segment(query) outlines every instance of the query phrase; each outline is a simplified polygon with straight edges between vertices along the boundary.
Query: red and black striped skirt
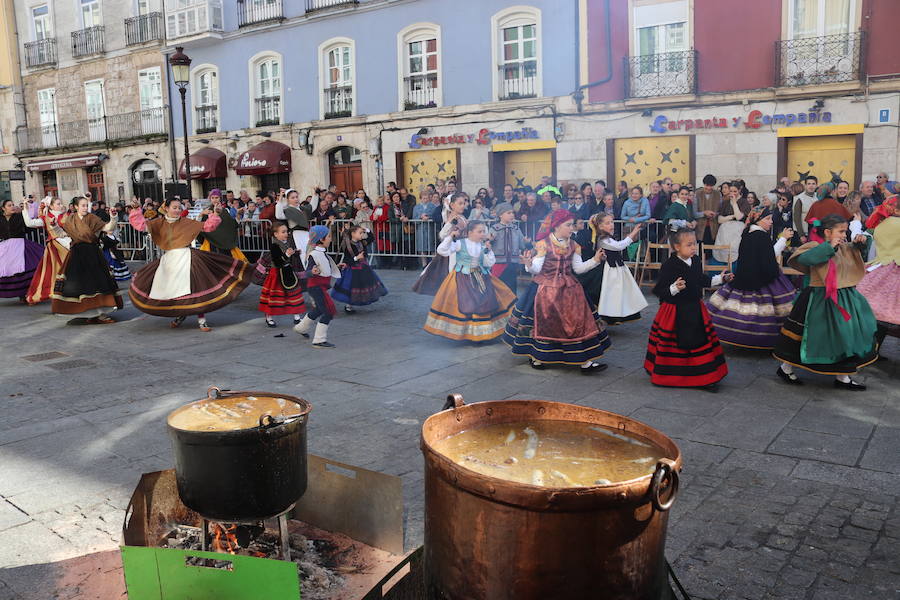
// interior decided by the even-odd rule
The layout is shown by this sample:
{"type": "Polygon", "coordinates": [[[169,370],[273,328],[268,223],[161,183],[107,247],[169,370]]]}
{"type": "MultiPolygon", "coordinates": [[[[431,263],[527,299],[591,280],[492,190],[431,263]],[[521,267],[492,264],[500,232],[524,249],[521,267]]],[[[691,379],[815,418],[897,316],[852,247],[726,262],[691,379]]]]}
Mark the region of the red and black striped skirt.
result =
{"type": "Polygon", "coordinates": [[[676,331],[676,305],[669,303],[662,303],[651,327],[644,367],[651,378],[651,382],[657,385],[677,387],[700,387],[716,383],[725,377],[728,371],[723,351],[706,307],[700,301],[703,326],[705,328],[707,343],[690,350],[678,347],[676,331]]]}

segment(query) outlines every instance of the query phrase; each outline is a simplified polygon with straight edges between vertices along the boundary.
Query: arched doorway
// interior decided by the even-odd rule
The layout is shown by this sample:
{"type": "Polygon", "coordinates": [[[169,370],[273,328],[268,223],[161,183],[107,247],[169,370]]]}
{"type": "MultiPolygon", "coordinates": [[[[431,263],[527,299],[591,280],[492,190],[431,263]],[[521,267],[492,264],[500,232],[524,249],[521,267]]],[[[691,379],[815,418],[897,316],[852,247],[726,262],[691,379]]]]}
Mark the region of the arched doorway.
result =
{"type": "Polygon", "coordinates": [[[146,159],[134,164],[131,169],[131,178],[133,194],[142,201],[146,198],[150,198],[157,201],[163,201],[163,187],[160,175],[160,166],[152,160],[146,159]]]}
{"type": "Polygon", "coordinates": [[[345,191],[351,199],[357,190],[362,188],[361,152],[357,149],[347,146],[341,146],[329,152],[330,184],[335,185],[338,191],[345,191]]]}

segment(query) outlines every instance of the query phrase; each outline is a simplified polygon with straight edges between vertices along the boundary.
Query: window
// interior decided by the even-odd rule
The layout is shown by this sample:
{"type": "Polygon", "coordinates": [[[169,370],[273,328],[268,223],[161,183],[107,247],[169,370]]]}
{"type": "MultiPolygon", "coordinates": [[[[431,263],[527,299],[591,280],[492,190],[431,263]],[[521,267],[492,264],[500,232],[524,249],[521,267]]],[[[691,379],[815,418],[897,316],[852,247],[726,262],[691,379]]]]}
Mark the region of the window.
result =
{"type": "Polygon", "coordinates": [[[166,17],[167,37],[171,39],[213,31],[223,31],[223,13],[221,0],[170,0],[166,4],[166,17]]]}
{"type": "Polygon", "coordinates": [[[852,30],[851,25],[855,20],[855,0],[791,0],[790,15],[791,20],[790,33],[792,39],[847,34],[852,30]]]}
{"type": "Polygon", "coordinates": [[[88,137],[91,142],[95,142],[104,140],[106,136],[105,117],[105,109],[103,93],[103,80],[85,81],[85,93],[86,109],[88,120],[88,137]]]}
{"type": "Polygon", "coordinates": [[[355,99],[355,72],[354,68],[355,48],[352,40],[342,38],[332,40],[320,46],[321,66],[321,80],[325,83],[321,98],[320,107],[322,118],[333,118],[348,117],[354,115],[355,99]]]}
{"type": "Polygon", "coordinates": [[[148,15],[151,11],[150,4],[149,0],[137,0],[136,11],[136,16],[148,15]]]}
{"type": "Polygon", "coordinates": [[[494,63],[497,69],[497,75],[495,79],[495,99],[501,100],[541,96],[541,85],[540,12],[537,8],[519,6],[506,9],[493,17],[492,35],[494,39],[494,63]]]}
{"type": "Polygon", "coordinates": [[[81,16],[83,29],[101,25],[100,0],[80,0],[81,16]]]}
{"type": "Polygon", "coordinates": [[[251,80],[253,84],[253,113],[251,121],[256,126],[276,125],[282,122],[282,60],[280,55],[270,52],[258,55],[251,60],[251,80]]]}
{"type": "Polygon", "coordinates": [[[48,88],[38,91],[38,105],[43,147],[53,147],[57,145],[56,141],[57,139],[56,124],[57,126],[55,99],[55,88],[48,88]]]}
{"type": "Polygon", "coordinates": [[[628,97],[651,97],[692,93],[694,89],[694,54],[692,50],[692,43],[688,0],[661,1],[635,0],[632,16],[633,35],[631,56],[628,61],[628,97]]]}
{"type": "Polygon", "coordinates": [[[218,73],[216,67],[209,65],[203,65],[195,69],[193,90],[194,100],[195,119],[194,123],[196,133],[206,133],[218,131],[218,73]]]}
{"type": "Polygon", "coordinates": [[[52,38],[52,29],[48,5],[45,4],[32,8],[32,17],[34,32],[34,41],[52,38]]]}
{"type": "Polygon", "coordinates": [[[159,67],[153,67],[138,72],[142,132],[146,134],[161,133],[165,131],[165,116],[162,109],[163,103],[161,76],[161,71],[159,67]]]}
{"type": "Polygon", "coordinates": [[[406,110],[442,106],[439,68],[440,30],[437,25],[429,23],[410,25],[398,34],[398,43],[401,79],[400,86],[400,109],[406,110]]]}

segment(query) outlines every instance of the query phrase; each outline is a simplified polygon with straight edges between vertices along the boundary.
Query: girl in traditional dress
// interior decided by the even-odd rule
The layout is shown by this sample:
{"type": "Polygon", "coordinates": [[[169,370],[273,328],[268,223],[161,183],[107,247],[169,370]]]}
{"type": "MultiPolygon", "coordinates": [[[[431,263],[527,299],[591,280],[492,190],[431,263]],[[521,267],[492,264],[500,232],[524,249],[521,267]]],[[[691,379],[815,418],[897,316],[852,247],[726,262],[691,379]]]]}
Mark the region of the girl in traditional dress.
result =
{"type": "Polygon", "coordinates": [[[336,314],[335,305],[327,292],[340,273],[340,269],[346,266],[342,263],[338,266],[327,253],[332,237],[329,227],[317,224],[310,229],[309,247],[307,253],[306,290],[315,304],[315,308],[307,313],[299,324],[294,326],[294,330],[305,338],[310,338],[309,333],[315,323],[313,347],[320,348],[334,348],[335,346],[326,339],[330,322],[336,314]]]}
{"type": "Polygon", "coordinates": [[[59,224],[58,220],[65,212],[64,206],[60,198],[56,197],[50,200],[49,204],[42,204],[37,219],[32,219],[23,211],[23,215],[26,225],[33,228],[45,228],[45,246],[43,255],[31,281],[26,298],[28,304],[36,304],[49,300],[53,291],[56,279],[67,256],[71,244],[71,240],[59,224]]]}
{"type": "Polygon", "coordinates": [[[695,232],[684,227],[669,236],[674,253],[662,264],[653,293],[660,299],[660,307],[651,327],[644,367],[655,385],[677,387],[697,387],[717,392],[717,383],[728,374],[724,355],[715,330],[702,298],[704,288],[718,285],[733,278],[731,272],[711,277],[703,271],[700,258],[696,256],[697,244],[695,232]]]}
{"type": "Polygon", "coordinates": [[[465,239],[459,240],[461,232],[453,231],[439,244],[437,251],[440,256],[455,256],[453,270],[449,272],[435,297],[428,314],[424,327],[427,332],[454,340],[484,341],[494,339],[502,335],[516,298],[510,289],[497,278],[489,273],[496,260],[487,237],[487,227],[481,222],[469,221],[465,230],[465,239]]]}
{"type": "Polygon", "coordinates": [[[114,278],[118,282],[127,281],[131,279],[132,275],[130,270],[125,261],[124,255],[118,248],[119,241],[116,236],[116,229],[109,231],[103,231],[100,236],[100,242],[102,251],[114,278]]]}
{"type": "Polygon", "coordinates": [[[100,231],[111,231],[117,226],[117,212],[115,208],[111,209],[111,220],[107,223],[89,211],[90,205],[88,198],[76,198],[76,213],[61,216],[58,223],[71,239],[71,247],[58,276],[52,295],[51,309],[54,314],[69,315],[81,314],[88,317],[88,323],[115,323],[108,313],[123,307],[121,294],[98,244],[100,231]]]}
{"type": "Polygon", "coordinates": [[[777,257],[783,252],[794,232],[789,228],[783,229],[773,247],[770,235],[773,223],[773,213],[767,208],[760,211],[752,211],[747,218],[748,225],[742,237],[739,248],[739,260],[733,281],[722,286],[708,301],[708,309],[720,340],[724,343],[752,349],[772,349],[777,341],[783,321],[790,312],[796,291],[789,278],[782,273],[777,257]]]}
{"type": "Polygon", "coordinates": [[[211,331],[204,314],[230,304],[247,287],[251,278],[251,266],[246,262],[218,253],[202,251],[189,247],[200,233],[214,230],[220,224],[220,216],[207,210],[200,213],[208,219],[202,222],[182,216],[182,203],[178,198],[165,201],[164,217],[146,221],[139,210],[129,212],[129,222],[137,231],[148,231],[153,242],[165,252],[163,256],[147,264],[135,273],[129,289],[129,295],[135,307],[146,314],[174,318],[170,326],[177,329],[189,315],[197,315],[200,331],[211,331]]]}
{"type": "Polygon", "coordinates": [[[299,323],[305,308],[300,280],[292,265],[292,257],[297,251],[291,247],[288,226],[282,222],[276,222],[273,226],[269,253],[271,264],[262,287],[258,309],[265,314],[265,322],[268,327],[273,328],[277,326],[273,318],[274,315],[294,315],[294,323],[299,323]]]}
{"type": "Polygon", "coordinates": [[[637,223],[627,237],[620,241],[613,238],[615,224],[611,215],[599,214],[596,216],[598,236],[596,240],[596,248],[604,251],[605,259],[602,269],[602,277],[601,290],[596,311],[607,324],[614,324],[639,319],[640,313],[648,304],[628,267],[624,263],[623,254],[630,244],[639,239],[642,223],[637,223]]]}
{"type": "Polygon", "coordinates": [[[877,251],[876,258],[858,286],[859,291],[869,303],[879,324],[878,336],[881,341],[887,333],[900,337],[900,206],[897,196],[892,196],[876,209],[866,222],[867,227],[874,230],[874,240],[877,251]]]}
{"type": "Polygon", "coordinates": [[[3,200],[2,205],[2,215],[0,215],[0,298],[18,298],[23,303],[27,302],[27,294],[36,270],[42,259],[43,247],[25,238],[26,229],[25,214],[25,206],[21,212],[16,211],[12,200],[3,200]]]}
{"type": "Polygon", "coordinates": [[[863,255],[869,240],[867,236],[861,234],[854,237],[852,243],[847,242],[848,222],[838,215],[830,215],[813,224],[824,242],[811,241],[798,248],[788,261],[790,266],[808,275],[809,283],[794,302],[793,308],[783,325],[773,355],[781,364],[776,373],[785,382],[796,385],[803,384],[793,371],[796,366],[815,373],[835,375],[834,387],[855,391],[865,390],[866,386],[851,379],[858,369],[877,360],[876,319],[869,304],[855,287],[864,277],[866,270],[863,255]]]}
{"type": "Polygon", "coordinates": [[[739,186],[733,185],[730,189],[730,197],[723,200],[723,205],[718,217],[719,226],[714,245],[730,246],[731,250],[714,250],[712,254],[714,259],[722,263],[728,263],[729,257],[733,261],[738,258],[738,250],[745,225],[744,221],[750,210],[749,202],[743,197],[739,186]]]}
{"type": "Polygon", "coordinates": [[[362,306],[374,303],[387,294],[387,289],[367,261],[366,244],[367,232],[361,227],[354,225],[344,232],[341,248],[342,252],[341,263],[346,265],[341,272],[341,276],[331,291],[332,298],[345,304],[344,310],[348,313],[355,312],[352,306],[362,306]]]}
{"type": "Polygon", "coordinates": [[[606,365],[597,362],[611,344],[598,314],[590,308],[581,285],[574,275],[596,268],[603,259],[603,251],[598,249],[588,261],[583,261],[579,246],[571,239],[574,228],[575,216],[565,209],[549,214],[537,235],[534,253],[527,251],[521,256],[527,270],[534,275],[532,283],[514,309],[504,332],[503,341],[512,347],[512,354],[529,357],[532,368],[542,369],[548,364],[579,365],[582,375],[606,369],[606,365]]]}
{"type": "MultiPolygon", "coordinates": [[[[437,254],[419,276],[412,288],[416,293],[426,295],[435,295],[442,285],[448,273],[452,271],[455,258],[455,252],[448,256],[437,254]]],[[[456,192],[451,195],[445,204],[442,214],[443,225],[438,234],[439,242],[443,242],[455,231],[459,237],[467,228],[467,219],[463,216],[468,205],[469,197],[465,192],[456,192]]]]}
{"type": "MultiPolygon", "coordinates": [[[[247,262],[247,258],[238,247],[238,241],[239,225],[226,206],[221,201],[221,192],[217,189],[212,189],[209,195],[212,212],[219,217],[219,224],[211,229],[203,231],[203,241],[199,250],[212,252],[228,256],[241,261],[247,262]]],[[[209,213],[204,219],[208,221],[209,213]]]]}

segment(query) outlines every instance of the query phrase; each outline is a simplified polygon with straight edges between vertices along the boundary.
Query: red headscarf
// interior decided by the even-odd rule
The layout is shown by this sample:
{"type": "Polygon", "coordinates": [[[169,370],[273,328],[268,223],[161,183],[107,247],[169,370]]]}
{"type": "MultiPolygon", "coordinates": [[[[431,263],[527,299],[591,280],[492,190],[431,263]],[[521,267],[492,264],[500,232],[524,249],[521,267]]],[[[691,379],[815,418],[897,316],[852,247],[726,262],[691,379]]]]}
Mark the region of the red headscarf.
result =
{"type": "Polygon", "coordinates": [[[564,209],[557,209],[548,215],[544,220],[535,238],[536,242],[546,238],[558,226],[567,221],[576,219],[576,215],[569,211],[564,209]]]}
{"type": "Polygon", "coordinates": [[[874,229],[886,218],[893,215],[894,210],[897,204],[898,197],[895,195],[887,199],[870,215],[865,224],[867,229],[874,229]]]}

